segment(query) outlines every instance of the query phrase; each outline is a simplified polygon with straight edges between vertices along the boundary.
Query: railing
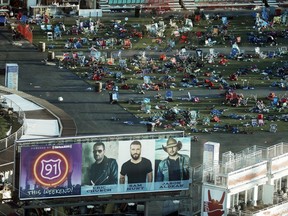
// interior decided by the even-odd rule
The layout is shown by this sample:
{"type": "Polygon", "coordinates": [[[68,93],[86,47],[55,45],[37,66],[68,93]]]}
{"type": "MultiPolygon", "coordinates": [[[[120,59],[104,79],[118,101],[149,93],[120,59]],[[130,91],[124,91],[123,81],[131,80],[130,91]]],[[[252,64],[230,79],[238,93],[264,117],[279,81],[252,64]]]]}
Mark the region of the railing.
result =
{"type": "Polygon", "coordinates": [[[272,146],[265,149],[259,148],[255,146],[251,148],[247,149],[240,153],[236,154],[229,152],[229,154],[225,155],[224,162],[220,162],[219,164],[215,164],[212,166],[204,167],[203,172],[203,181],[208,183],[217,185],[226,186],[227,182],[228,174],[232,172],[235,172],[262,162],[271,160],[271,159],[287,153],[288,151],[288,147],[287,143],[282,142],[272,146]]]}
{"type": "Polygon", "coordinates": [[[7,148],[13,145],[15,142],[17,140],[22,136],[24,132],[24,128],[25,112],[16,104],[12,101],[7,98],[5,98],[5,104],[10,108],[14,107],[13,108],[13,113],[17,113],[18,121],[21,125],[21,126],[17,131],[3,139],[0,139],[0,151],[2,151],[7,148]]]}
{"type": "Polygon", "coordinates": [[[271,158],[279,156],[283,154],[288,153],[288,143],[282,143],[284,142],[277,144],[267,148],[266,156],[267,158],[271,158]]]}
{"type": "Polygon", "coordinates": [[[241,212],[239,215],[244,216],[259,215],[260,211],[261,212],[265,214],[264,212],[267,210],[273,211],[270,209],[276,208],[282,205],[285,205],[288,201],[287,199],[283,200],[284,199],[280,199],[277,201],[276,202],[274,198],[274,200],[273,205],[264,205],[262,209],[261,206],[256,206],[258,207],[257,209],[253,209],[249,210],[249,209],[242,211],[241,212]]]}

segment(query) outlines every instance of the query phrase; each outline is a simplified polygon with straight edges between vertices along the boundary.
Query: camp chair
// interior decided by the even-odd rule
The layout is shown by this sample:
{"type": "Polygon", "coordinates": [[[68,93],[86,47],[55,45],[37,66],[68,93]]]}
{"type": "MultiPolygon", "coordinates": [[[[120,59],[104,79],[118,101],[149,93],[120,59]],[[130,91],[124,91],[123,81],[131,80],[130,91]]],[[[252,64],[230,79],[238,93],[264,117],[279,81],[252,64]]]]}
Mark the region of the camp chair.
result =
{"type": "Polygon", "coordinates": [[[104,49],[106,48],[106,42],[103,38],[102,40],[99,40],[98,43],[101,48],[104,49]]]}
{"type": "Polygon", "coordinates": [[[262,119],[258,119],[258,124],[259,126],[263,126],[264,124],[264,120],[262,119]]]}
{"type": "Polygon", "coordinates": [[[281,48],[278,48],[280,56],[281,55],[283,55],[287,54],[287,47],[280,47],[281,48]]]}
{"type": "Polygon", "coordinates": [[[47,40],[50,41],[50,40],[53,41],[53,33],[51,32],[47,32],[47,40]]]}
{"type": "Polygon", "coordinates": [[[96,59],[97,61],[101,56],[101,52],[100,52],[95,49],[91,49],[90,54],[90,56],[96,59]]]}
{"type": "Polygon", "coordinates": [[[80,34],[79,33],[78,28],[76,26],[72,26],[71,29],[71,34],[76,35],[80,34]]]}
{"type": "Polygon", "coordinates": [[[258,125],[257,119],[252,119],[251,122],[252,127],[257,127],[258,125]]]}
{"type": "Polygon", "coordinates": [[[45,24],[41,24],[40,26],[41,30],[46,31],[47,29],[45,24]]]}
{"type": "Polygon", "coordinates": [[[267,55],[268,58],[275,58],[276,57],[276,53],[273,51],[269,51],[267,55]]]}
{"type": "Polygon", "coordinates": [[[210,123],[210,118],[208,117],[204,117],[202,123],[202,124],[207,126],[208,125],[209,127],[210,123]]]}
{"type": "Polygon", "coordinates": [[[172,34],[174,37],[179,37],[180,36],[180,32],[177,30],[175,31],[173,31],[172,34]]]}
{"type": "Polygon", "coordinates": [[[232,48],[231,53],[230,51],[230,56],[228,57],[233,58],[237,58],[237,57],[239,54],[239,50],[236,48],[232,48]]]}
{"type": "Polygon", "coordinates": [[[277,131],[277,124],[270,124],[270,132],[276,133],[277,131]]]}
{"type": "Polygon", "coordinates": [[[22,23],[26,23],[28,21],[28,17],[24,15],[22,15],[20,19],[21,24],[22,23]]]}
{"type": "Polygon", "coordinates": [[[274,97],[272,100],[271,104],[273,105],[271,106],[277,106],[278,102],[279,102],[279,98],[278,97],[274,97]]]}
{"type": "Polygon", "coordinates": [[[54,38],[61,38],[62,34],[59,26],[58,25],[54,27],[54,38]]]}
{"type": "Polygon", "coordinates": [[[63,53],[63,60],[70,60],[70,53],[63,53]]]}
{"type": "Polygon", "coordinates": [[[203,51],[201,49],[197,49],[196,52],[197,58],[201,58],[202,60],[203,56],[203,51]]]}
{"type": "Polygon", "coordinates": [[[111,104],[116,103],[118,102],[119,98],[119,93],[117,91],[113,91],[110,95],[110,102],[111,104]]]}
{"type": "Polygon", "coordinates": [[[220,118],[217,116],[213,116],[212,119],[213,122],[220,122],[220,118]]]}
{"type": "Polygon", "coordinates": [[[238,133],[239,133],[239,128],[237,127],[232,127],[232,133],[235,133],[233,134],[238,133]]]}
{"type": "Polygon", "coordinates": [[[81,43],[78,41],[75,43],[74,44],[74,48],[77,49],[82,48],[83,47],[81,43]]]}
{"type": "Polygon", "coordinates": [[[132,48],[132,44],[130,39],[124,39],[123,46],[124,49],[127,49],[132,48]]]}
{"type": "Polygon", "coordinates": [[[183,34],[180,38],[180,42],[183,43],[187,43],[188,41],[188,36],[184,35],[183,34]]]}
{"type": "Polygon", "coordinates": [[[173,101],[173,92],[169,90],[167,92],[166,90],[165,96],[165,100],[171,102],[173,101]]]}
{"type": "Polygon", "coordinates": [[[125,59],[120,59],[119,62],[119,67],[122,68],[122,69],[127,68],[127,63],[125,59]]]}
{"type": "Polygon", "coordinates": [[[48,24],[47,26],[46,24],[46,28],[48,31],[52,31],[53,29],[52,30],[52,25],[48,24]]]}
{"type": "Polygon", "coordinates": [[[218,26],[216,26],[213,28],[212,35],[214,36],[218,36],[219,32],[219,30],[218,26]]]}
{"type": "Polygon", "coordinates": [[[275,16],[273,19],[273,23],[276,24],[280,24],[281,22],[281,17],[279,16],[275,16]]]}
{"type": "Polygon", "coordinates": [[[191,101],[192,98],[190,92],[187,93],[188,97],[182,97],[181,100],[187,101],[191,101]]]}
{"type": "Polygon", "coordinates": [[[197,31],[199,32],[196,32],[196,36],[199,40],[203,35],[201,31],[197,31]]]}
{"type": "Polygon", "coordinates": [[[223,17],[221,18],[222,22],[223,25],[227,25],[228,24],[228,20],[227,17],[223,17]]]}

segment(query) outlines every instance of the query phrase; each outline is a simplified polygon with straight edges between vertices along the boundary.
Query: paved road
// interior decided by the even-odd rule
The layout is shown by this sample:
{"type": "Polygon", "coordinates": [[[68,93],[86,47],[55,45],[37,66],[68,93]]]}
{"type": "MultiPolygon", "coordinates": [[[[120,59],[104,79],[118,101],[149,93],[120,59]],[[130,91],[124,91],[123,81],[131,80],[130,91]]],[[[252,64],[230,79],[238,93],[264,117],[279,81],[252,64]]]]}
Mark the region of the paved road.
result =
{"type": "MultiPolygon", "coordinates": [[[[109,102],[109,96],[108,92],[97,93],[93,90],[90,90],[87,83],[71,72],[65,69],[61,69],[56,66],[48,66],[44,64],[42,60],[47,57],[47,53],[41,53],[33,46],[25,43],[20,47],[11,45],[11,34],[0,28],[0,68],[4,67],[5,63],[10,62],[19,64],[20,71],[19,78],[19,90],[32,95],[46,100],[62,109],[74,119],[77,127],[77,135],[85,135],[115,134],[130,133],[144,133],[148,130],[145,125],[139,123],[139,119],[122,109],[119,105],[115,104],[111,105],[109,102]],[[133,126],[122,123],[126,121],[130,121],[135,122],[133,126]],[[113,115],[120,119],[119,121],[111,121],[113,115]],[[64,97],[63,101],[58,101],[58,97],[64,97]]],[[[256,144],[262,146],[268,146],[283,141],[287,141],[287,135],[278,133],[274,134],[266,132],[251,135],[219,134],[220,133],[206,134],[199,134],[199,142],[192,143],[192,164],[196,165],[201,163],[203,143],[207,141],[219,142],[221,146],[220,154],[227,151],[237,152],[245,148],[256,144]]],[[[217,95],[221,92],[218,90],[199,89],[191,90],[193,95],[198,96],[217,95]]],[[[141,96],[132,91],[128,91],[120,95],[121,100],[127,99],[133,97],[141,96]]],[[[253,91],[259,95],[267,95],[272,89],[262,89],[253,91]]],[[[186,96],[186,92],[181,91],[173,93],[177,97],[186,96]]],[[[152,96],[156,92],[147,92],[146,96],[152,96]]],[[[273,89],[273,91],[281,91],[278,89],[273,89]]],[[[249,49],[255,49],[250,47],[249,49]]]]}

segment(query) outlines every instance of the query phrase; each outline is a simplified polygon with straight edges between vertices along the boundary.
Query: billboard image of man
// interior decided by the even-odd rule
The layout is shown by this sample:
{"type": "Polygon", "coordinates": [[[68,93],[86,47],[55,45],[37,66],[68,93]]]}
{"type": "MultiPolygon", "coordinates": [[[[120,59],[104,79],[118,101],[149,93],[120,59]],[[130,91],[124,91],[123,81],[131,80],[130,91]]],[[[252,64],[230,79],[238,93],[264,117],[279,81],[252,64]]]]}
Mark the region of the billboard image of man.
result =
{"type": "Polygon", "coordinates": [[[141,157],[141,152],[142,148],[141,143],[140,141],[133,141],[130,145],[130,151],[131,159],[122,164],[120,175],[119,183],[121,184],[125,184],[125,178],[126,176],[128,180],[128,184],[152,182],[153,178],[152,168],[152,164],[150,160],[144,157],[141,157]]]}
{"type": "Polygon", "coordinates": [[[157,172],[156,180],[157,182],[166,181],[174,181],[185,180],[189,180],[189,168],[190,160],[189,156],[182,154],[181,154],[177,151],[180,151],[182,147],[182,142],[180,141],[177,142],[174,138],[170,137],[169,138],[165,146],[162,145],[163,150],[168,153],[168,157],[162,160],[159,164],[157,172]]]}
{"type": "Polygon", "coordinates": [[[96,185],[106,185],[117,184],[118,182],[118,165],[115,159],[113,158],[108,158],[105,154],[105,147],[104,143],[100,142],[98,142],[94,144],[93,149],[93,154],[95,161],[90,167],[89,170],[88,174],[89,178],[89,184],[96,185]]]}

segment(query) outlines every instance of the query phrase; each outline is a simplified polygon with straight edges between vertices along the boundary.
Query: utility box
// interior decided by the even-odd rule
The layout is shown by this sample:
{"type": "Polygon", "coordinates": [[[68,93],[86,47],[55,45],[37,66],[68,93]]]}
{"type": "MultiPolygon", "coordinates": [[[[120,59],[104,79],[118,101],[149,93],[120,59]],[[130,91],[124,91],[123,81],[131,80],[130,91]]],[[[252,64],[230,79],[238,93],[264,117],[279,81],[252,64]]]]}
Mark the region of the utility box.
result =
{"type": "Polygon", "coordinates": [[[18,90],[18,80],[19,68],[18,64],[14,63],[6,63],[5,70],[5,86],[10,89],[17,90],[18,90]]]}

